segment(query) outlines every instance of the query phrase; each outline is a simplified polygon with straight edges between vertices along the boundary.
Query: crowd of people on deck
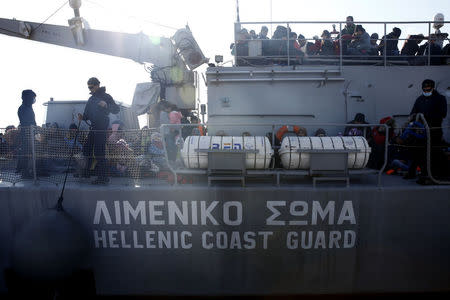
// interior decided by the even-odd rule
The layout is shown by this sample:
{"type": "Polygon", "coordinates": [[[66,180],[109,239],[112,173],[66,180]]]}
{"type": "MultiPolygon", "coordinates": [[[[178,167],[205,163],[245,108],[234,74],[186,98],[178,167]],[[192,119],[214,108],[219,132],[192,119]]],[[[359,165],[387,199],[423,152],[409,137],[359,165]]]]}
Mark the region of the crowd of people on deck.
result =
{"type": "MultiPolygon", "coordinates": [[[[241,57],[240,64],[245,64],[252,55],[249,51],[249,40],[261,40],[261,51],[260,56],[272,58],[274,63],[285,64],[286,60],[281,59],[289,56],[292,64],[301,64],[304,57],[338,57],[341,53],[345,59],[372,59],[378,56],[386,56],[388,60],[403,60],[412,65],[423,65],[428,64],[428,56],[430,56],[430,65],[446,64],[450,54],[450,43],[445,43],[449,34],[440,32],[439,27],[427,37],[422,34],[408,35],[406,39],[401,39],[402,31],[399,27],[393,27],[391,32],[381,37],[376,33],[369,34],[362,25],[354,23],[353,16],[347,16],[345,27],[339,32],[333,27],[333,31],[323,30],[320,37],[316,35],[312,39],[306,39],[304,35],[298,34],[287,27],[281,25],[277,26],[271,38],[268,37],[268,26],[262,26],[258,35],[252,30],[242,29],[236,33],[236,43],[230,45],[232,54],[241,57]],[[404,40],[403,46],[399,49],[398,43],[404,40]]],[[[258,63],[254,58],[251,63],[258,63]]]]}
{"type": "MultiPolygon", "coordinates": [[[[73,156],[71,167],[74,177],[83,177],[98,176],[93,184],[106,184],[109,180],[109,176],[124,176],[128,177],[157,176],[173,182],[173,178],[168,165],[181,165],[180,151],[187,136],[198,135],[207,135],[207,130],[190,110],[183,110],[165,100],[158,101],[150,110],[151,128],[146,126],[139,130],[127,130],[122,121],[113,121],[110,126],[109,113],[118,113],[119,109],[110,95],[105,93],[105,89],[96,78],[92,78],[87,82],[92,95],[86,105],[84,113],[79,115],[79,124],[72,123],[68,129],[63,129],[56,123],[48,124],[44,127],[35,127],[34,137],[30,136],[29,126],[37,126],[32,107],[37,95],[31,90],[23,90],[22,95],[22,104],[18,111],[20,123],[19,128],[8,126],[0,137],[0,157],[18,159],[16,170],[23,178],[33,178],[31,163],[31,148],[36,153],[35,160],[37,176],[49,176],[56,173],[62,173],[67,169],[68,157],[73,156]],[[87,122],[90,127],[88,132],[79,130],[80,121],[87,122]]],[[[360,124],[368,124],[363,113],[358,113],[347,125],[342,136],[364,136],[372,149],[368,167],[375,169],[381,169],[385,161],[386,128],[384,124],[388,127],[388,173],[404,173],[406,179],[413,178],[420,174],[419,183],[430,184],[427,172],[426,150],[427,136],[424,123],[416,114],[422,113],[430,128],[431,158],[431,173],[438,176],[449,176],[449,157],[444,155],[450,151],[450,144],[443,139],[442,122],[447,114],[447,99],[436,91],[434,81],[427,79],[422,82],[422,94],[416,100],[407,123],[399,127],[392,116],[386,116],[379,121],[380,125],[371,128],[360,124]]],[[[279,128],[276,134],[268,133],[269,140],[274,140],[274,148],[280,145],[283,138],[289,135],[308,136],[307,129],[299,125],[293,126],[286,125],[279,128]]],[[[314,131],[314,136],[324,137],[328,134],[322,127],[314,131]]],[[[219,130],[213,135],[226,136],[226,132],[219,130]]],[[[244,131],[241,136],[252,136],[250,132],[244,131]]]]}
{"type": "MultiPolygon", "coordinates": [[[[383,117],[379,122],[380,126],[371,127],[362,125],[368,124],[363,113],[357,113],[352,121],[348,123],[342,136],[364,136],[372,150],[369,158],[368,167],[374,169],[381,169],[386,161],[386,174],[402,174],[404,179],[414,179],[418,177],[417,183],[427,185],[433,183],[429,177],[428,170],[429,166],[434,177],[445,178],[450,178],[450,141],[444,140],[442,123],[447,114],[447,101],[445,96],[440,94],[435,88],[435,81],[427,79],[422,82],[422,94],[416,100],[412,108],[406,123],[399,126],[392,116],[383,117]],[[427,161],[427,136],[425,123],[417,114],[423,114],[426,122],[430,129],[430,166],[427,161]],[[386,140],[388,141],[387,160],[385,158],[386,140]]],[[[277,133],[275,141],[278,146],[286,135],[307,136],[306,128],[299,126],[282,126],[277,133]]],[[[316,131],[315,136],[327,136],[326,132],[321,128],[316,131]]]]}
{"type": "Polygon", "coordinates": [[[22,104],[18,110],[18,114],[20,123],[19,127],[12,125],[6,127],[4,132],[0,132],[0,157],[7,158],[17,158],[16,172],[24,179],[34,178],[32,162],[32,152],[35,153],[35,168],[37,176],[44,177],[60,174],[66,171],[69,157],[73,156],[69,168],[75,177],[88,178],[92,176],[99,176],[91,183],[96,184],[105,184],[109,182],[109,176],[130,177],[134,178],[157,175],[170,181],[174,179],[169,170],[168,163],[180,163],[179,151],[183,144],[183,140],[190,135],[206,135],[206,129],[202,125],[170,129],[164,132],[160,131],[159,126],[166,124],[195,124],[200,123],[199,118],[192,114],[190,110],[181,110],[175,105],[163,100],[152,107],[152,115],[157,116],[152,122],[152,128],[144,127],[140,130],[133,130],[125,127],[124,123],[118,119],[110,124],[109,114],[115,114],[119,113],[119,107],[110,95],[105,93],[105,88],[100,86],[100,81],[94,77],[89,79],[88,84],[91,95],[82,114],[78,115],[79,120],[78,125],[74,123],[70,124],[69,128],[63,128],[56,122],[34,127],[33,138],[29,127],[36,126],[35,116],[32,106],[36,100],[36,93],[31,90],[23,90],[22,95],[22,104]],[[89,127],[89,131],[78,130],[81,122],[85,122],[89,127]],[[168,161],[165,157],[167,149],[168,161]],[[162,144],[165,138],[166,145],[162,144]]]}

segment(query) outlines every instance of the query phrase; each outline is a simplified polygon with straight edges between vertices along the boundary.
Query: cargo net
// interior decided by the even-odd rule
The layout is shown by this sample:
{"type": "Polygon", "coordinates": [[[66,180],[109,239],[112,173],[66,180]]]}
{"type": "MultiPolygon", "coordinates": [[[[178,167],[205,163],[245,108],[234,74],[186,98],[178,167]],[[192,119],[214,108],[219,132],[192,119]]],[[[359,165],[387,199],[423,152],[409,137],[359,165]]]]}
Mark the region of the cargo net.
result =
{"type": "Polygon", "coordinates": [[[32,162],[30,142],[30,134],[30,130],[22,130],[12,127],[10,128],[6,128],[0,129],[0,181],[15,183],[21,180],[22,177],[30,177],[30,169],[32,172],[32,167],[31,162],[32,162]],[[17,164],[20,163],[20,166],[17,164]],[[23,169],[23,172],[20,170],[23,169]]]}
{"type": "MultiPolygon", "coordinates": [[[[227,140],[227,134],[221,130],[209,130],[204,125],[179,126],[164,128],[161,132],[157,129],[123,130],[113,124],[112,129],[105,131],[96,131],[37,127],[0,129],[0,181],[14,183],[25,180],[39,180],[58,184],[63,182],[66,170],[68,170],[68,182],[89,182],[99,178],[107,182],[114,178],[120,178],[137,180],[141,183],[173,183],[175,179],[172,173],[199,167],[190,165],[186,145],[189,140],[196,140],[196,136],[211,136],[208,147],[212,145],[213,139],[227,140]]],[[[387,150],[385,171],[391,174],[406,174],[411,169],[410,176],[422,174],[428,163],[426,155],[427,147],[426,130],[420,122],[409,121],[404,124],[388,124],[389,129],[388,144],[385,144],[386,136],[384,127],[375,125],[356,132],[346,129],[343,135],[340,131],[337,135],[349,136],[360,135],[365,136],[372,150],[367,166],[371,169],[381,170],[385,162],[385,154],[387,150]]],[[[442,137],[438,143],[433,135],[447,137],[450,130],[449,126],[441,128],[431,128],[431,174],[442,174],[444,178],[448,177],[450,150],[449,144],[442,137]]],[[[273,160],[269,163],[263,161],[262,169],[274,169],[282,172],[285,167],[281,162],[279,150],[282,140],[277,141],[277,127],[273,127],[272,132],[266,133],[267,141],[263,144],[268,147],[263,153],[270,153],[274,150],[273,160]]],[[[317,136],[321,137],[334,136],[331,129],[329,135],[324,129],[293,132],[296,136],[317,136]]],[[[252,136],[249,132],[245,132],[241,134],[244,140],[252,136]]],[[[124,182],[128,181],[113,180],[111,184],[124,182]]],[[[251,152],[248,156],[257,158],[251,152]]]]}
{"type": "Polygon", "coordinates": [[[68,171],[68,181],[81,181],[86,178],[99,179],[109,183],[110,178],[119,177],[132,179],[155,178],[157,174],[168,169],[165,151],[161,134],[154,129],[134,130],[118,130],[113,126],[113,130],[103,131],[94,131],[70,129],[30,127],[18,129],[1,129],[0,176],[1,181],[14,183],[25,180],[36,179],[42,181],[46,181],[58,184],[63,182],[67,169],[68,171]]]}

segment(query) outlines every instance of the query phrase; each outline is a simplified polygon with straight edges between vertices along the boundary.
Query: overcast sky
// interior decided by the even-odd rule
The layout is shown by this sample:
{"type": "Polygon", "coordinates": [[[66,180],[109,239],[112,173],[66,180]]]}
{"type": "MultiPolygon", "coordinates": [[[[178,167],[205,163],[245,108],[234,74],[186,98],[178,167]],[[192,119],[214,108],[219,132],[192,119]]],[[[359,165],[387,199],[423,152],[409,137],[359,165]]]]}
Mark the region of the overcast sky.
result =
{"type": "MultiPolygon", "coordinates": [[[[22,89],[33,89],[38,95],[34,108],[38,125],[45,123],[46,110],[42,104],[52,97],[56,100],[85,100],[89,97],[86,82],[89,77],[96,76],[116,100],[131,104],[136,83],[150,80],[142,65],[130,60],[87,52],[0,35],[0,70],[1,93],[0,128],[12,124],[18,126],[17,108],[21,103],[20,97],[22,89]]],[[[126,0],[82,0],[81,15],[88,21],[91,28],[134,33],[141,31],[156,36],[172,36],[176,28],[181,28],[188,24],[205,55],[213,61],[216,54],[223,54],[226,60],[231,59],[229,46],[233,38],[233,24],[236,20],[236,0],[126,0]],[[154,23],[167,26],[159,26],[154,23]]],[[[353,15],[356,23],[360,21],[427,21],[433,20],[435,13],[443,13],[448,21],[450,17],[450,0],[379,0],[375,1],[333,0],[312,1],[294,0],[239,0],[241,21],[345,21],[346,15],[353,15]]],[[[62,0],[0,0],[0,18],[14,18],[25,21],[42,22],[46,19],[66,1],[62,0]]],[[[318,24],[313,26],[292,26],[293,30],[310,38],[314,35],[319,35],[325,29],[332,30],[331,24],[318,24]]],[[[52,24],[67,25],[67,20],[73,16],[73,11],[68,4],[45,23],[52,24]]],[[[427,25],[414,26],[398,25],[403,29],[402,38],[409,34],[428,33],[427,25]]],[[[378,32],[381,38],[383,34],[383,25],[365,27],[369,33],[378,32]]],[[[259,31],[260,25],[246,25],[245,27],[259,31]]],[[[441,31],[449,32],[449,23],[441,31]]],[[[388,32],[396,25],[388,25],[388,32]]],[[[207,102],[204,94],[201,102],[207,102]]]]}

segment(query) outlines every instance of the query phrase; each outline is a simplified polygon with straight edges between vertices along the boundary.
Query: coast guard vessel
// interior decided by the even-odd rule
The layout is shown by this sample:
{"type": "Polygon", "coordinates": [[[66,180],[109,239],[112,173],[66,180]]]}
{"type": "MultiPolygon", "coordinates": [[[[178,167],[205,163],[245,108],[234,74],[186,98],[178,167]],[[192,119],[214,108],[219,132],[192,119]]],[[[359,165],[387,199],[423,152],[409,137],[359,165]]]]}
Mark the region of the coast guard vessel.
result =
{"type": "MultiPolygon", "coordinates": [[[[89,254],[75,268],[84,272],[68,292],[78,291],[82,295],[204,295],[213,296],[236,295],[315,295],[415,293],[449,292],[450,282],[450,188],[446,179],[433,177],[434,185],[422,186],[397,176],[387,176],[383,172],[387,164],[387,150],[382,156],[382,166],[378,169],[367,169],[368,157],[373,150],[364,137],[343,137],[339,134],[356,113],[363,113],[372,123],[358,125],[362,127],[387,126],[374,121],[389,116],[397,119],[399,124],[406,120],[425,78],[433,78],[439,92],[448,97],[450,92],[450,66],[446,64],[413,66],[392,57],[378,56],[372,59],[349,58],[340,53],[330,59],[319,56],[294,58],[288,53],[276,58],[262,57],[260,41],[254,40],[248,48],[256,51],[237,55],[233,67],[220,66],[220,58],[206,70],[208,124],[185,125],[189,127],[207,126],[208,135],[189,135],[178,145],[176,159],[167,165],[167,177],[128,172],[126,176],[114,177],[107,186],[92,186],[70,173],[65,187],[64,214],[51,210],[57,202],[64,174],[45,176],[39,175],[40,160],[62,158],[43,146],[42,136],[70,135],[69,130],[34,128],[30,135],[33,178],[25,180],[15,173],[16,153],[2,153],[0,165],[0,270],[0,293],[15,293],[24,287],[34,292],[47,284],[43,274],[59,274],[54,268],[68,260],[73,262],[83,241],[87,240],[89,254]],[[324,127],[328,133],[326,137],[287,136],[277,145],[275,136],[283,128],[296,134],[300,125],[310,133],[324,127]],[[46,235],[53,230],[51,220],[56,228],[76,227],[82,231],[64,231],[64,238],[53,231],[55,237],[46,235]],[[24,228],[36,235],[24,237],[24,228]],[[30,224],[48,224],[30,228],[30,224]]],[[[163,98],[181,107],[201,114],[195,100],[198,80],[194,70],[207,61],[188,28],[179,30],[172,38],[163,39],[156,48],[146,36],[85,29],[79,14],[80,1],[69,1],[76,12],[68,27],[0,19],[0,33],[36,41],[129,58],[141,63],[152,63],[152,83],[143,86],[136,95],[135,110],[147,112],[153,99],[163,98]]],[[[120,137],[129,143],[118,158],[111,153],[110,160],[131,170],[143,168],[141,153],[130,144],[141,145],[147,131],[128,130],[120,137]]],[[[167,151],[167,137],[182,125],[161,126],[162,147],[167,151]]],[[[237,22],[234,29],[236,33],[249,24],[237,22]]],[[[285,22],[285,28],[308,22],[285,22]]],[[[386,134],[385,151],[390,143],[386,134]]],[[[63,159],[73,156],[64,151],[63,159]]],[[[429,27],[433,27],[434,21],[426,21],[429,27]]],[[[171,161],[165,150],[164,159],[171,161]]],[[[65,290],[56,284],[60,292],[65,290]]]]}

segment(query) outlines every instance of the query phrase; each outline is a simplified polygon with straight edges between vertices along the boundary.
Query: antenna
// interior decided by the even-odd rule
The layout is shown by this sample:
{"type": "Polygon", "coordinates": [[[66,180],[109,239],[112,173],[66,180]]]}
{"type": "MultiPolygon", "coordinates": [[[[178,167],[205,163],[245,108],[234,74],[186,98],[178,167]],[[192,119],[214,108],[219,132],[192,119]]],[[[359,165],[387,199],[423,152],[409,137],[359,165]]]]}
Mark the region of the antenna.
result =
{"type": "Polygon", "coordinates": [[[73,8],[75,17],[71,19],[68,20],[69,26],[72,32],[75,41],[77,45],[81,45],[81,46],[85,44],[83,30],[83,22],[80,16],[80,12],[79,10],[81,6],[81,0],[70,0],[69,3],[72,8],[73,8]]]}
{"type": "Polygon", "coordinates": [[[271,35],[273,34],[272,25],[272,0],[270,0],[270,23],[271,21],[270,25],[270,29],[271,35]]]}
{"type": "Polygon", "coordinates": [[[237,22],[239,23],[240,22],[239,9],[239,0],[236,0],[236,4],[237,14],[237,22]]]}
{"type": "Polygon", "coordinates": [[[80,17],[80,14],[79,9],[81,6],[81,0],[70,0],[69,3],[69,4],[74,10],[75,17],[80,17]]]}

